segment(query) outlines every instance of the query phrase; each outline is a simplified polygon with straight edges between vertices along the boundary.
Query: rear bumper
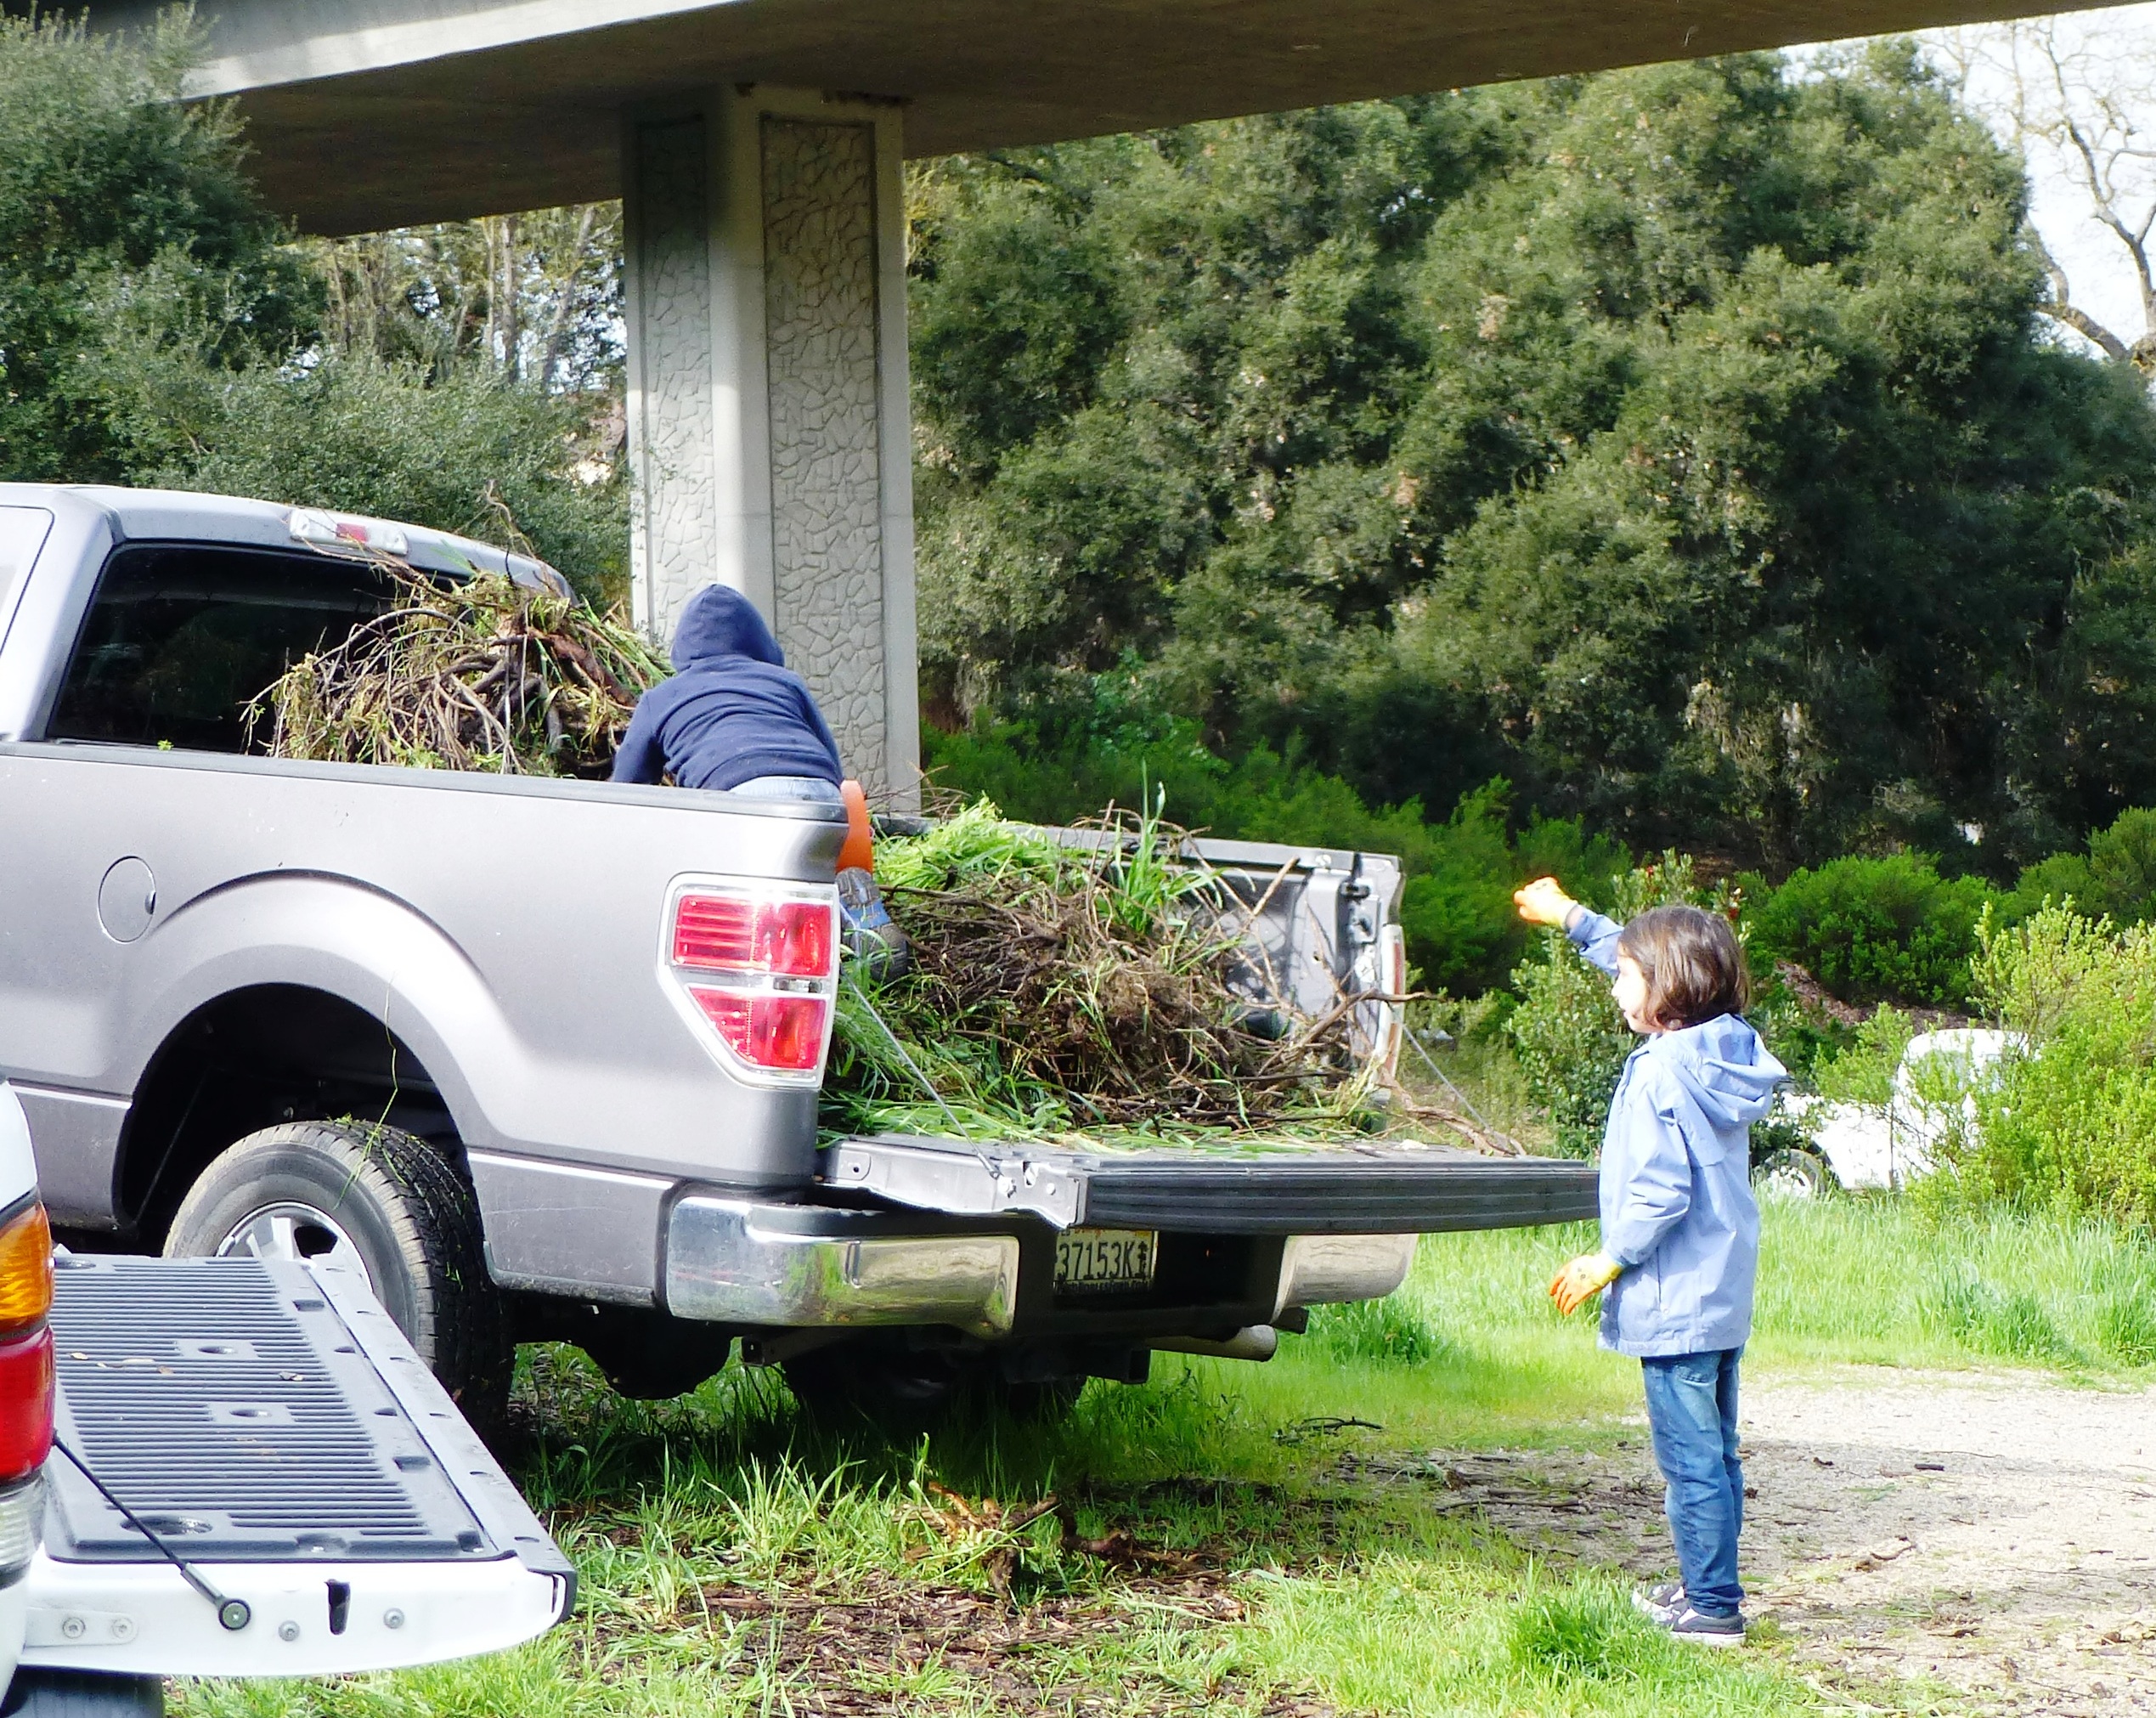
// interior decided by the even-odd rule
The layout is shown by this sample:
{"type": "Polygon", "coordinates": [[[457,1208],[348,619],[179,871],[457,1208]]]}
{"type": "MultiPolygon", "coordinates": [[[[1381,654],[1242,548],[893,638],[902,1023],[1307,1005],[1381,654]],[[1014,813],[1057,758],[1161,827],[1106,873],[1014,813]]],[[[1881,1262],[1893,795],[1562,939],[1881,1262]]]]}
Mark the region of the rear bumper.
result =
{"type": "Polygon", "coordinates": [[[1227,1149],[1172,1148],[1125,1151],[1082,1151],[1036,1143],[974,1141],[919,1136],[872,1136],[841,1139],[819,1153],[824,1184],[896,1206],[953,1215],[1030,1214],[1061,1229],[1078,1225],[1244,1235],[1410,1235],[1536,1225],[1590,1218],[1596,1214],[1596,1171],[1591,1164],[1566,1160],[1487,1157],[1450,1148],[1397,1140],[1329,1148],[1251,1144],[1227,1149]]]}
{"type": "Polygon", "coordinates": [[[1005,1338],[1025,1324],[1113,1327],[1141,1339],[1149,1323],[1167,1330],[1236,1313],[1235,1325],[1300,1306],[1380,1297],[1399,1287],[1413,1262],[1414,1235],[1290,1236],[1250,1260],[1265,1280],[1223,1281],[1217,1306],[1119,1308],[1110,1303],[1027,1319],[1027,1311],[1041,1308],[1052,1286],[1036,1280],[1040,1266],[1053,1260],[1053,1235],[885,1212],[767,1203],[711,1195],[691,1195],[675,1201],[668,1221],[664,1286],[668,1310],[686,1319],[759,1328],[950,1326],[989,1340],[1005,1338]]]}
{"type": "Polygon", "coordinates": [[[1006,1334],[1013,1325],[1020,1258],[1020,1240],[1010,1233],[908,1233],[880,1214],[692,1195],[675,1201],[668,1218],[664,1288],[668,1309],[678,1316],[726,1324],[771,1327],[944,1325],[990,1337],[1006,1334]]]}

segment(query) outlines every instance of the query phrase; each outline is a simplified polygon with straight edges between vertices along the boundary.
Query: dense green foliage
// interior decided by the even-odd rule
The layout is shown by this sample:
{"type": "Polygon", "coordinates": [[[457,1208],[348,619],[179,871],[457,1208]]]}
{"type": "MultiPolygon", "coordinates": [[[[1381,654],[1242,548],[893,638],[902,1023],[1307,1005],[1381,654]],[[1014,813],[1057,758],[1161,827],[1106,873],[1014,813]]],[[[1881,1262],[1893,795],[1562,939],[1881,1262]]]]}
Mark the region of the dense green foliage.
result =
{"type": "Polygon", "coordinates": [[[112,418],[127,431],[133,481],[343,509],[417,523],[524,549],[557,566],[595,601],[624,595],[627,579],[626,488],[618,476],[586,482],[570,469],[572,450],[590,413],[587,402],[521,384],[477,365],[428,381],[417,370],[328,352],[302,369],[252,365],[236,373],[211,369],[194,355],[138,352],[109,395],[112,418]]]}
{"type": "Polygon", "coordinates": [[[2156,809],[2133,807],[2125,811],[2108,828],[2091,833],[2085,854],[2069,852],[2054,855],[2024,869],[2008,902],[2010,918],[2025,918],[2049,901],[2071,901],[2089,915],[2107,916],[2122,925],[2156,918],[2156,809]]]}
{"type": "Polygon", "coordinates": [[[1882,1004],[1831,1056],[1820,1058],[1814,1066],[1814,1082],[1820,1095],[1831,1102],[1843,1102],[1884,1109],[1892,1099],[1895,1077],[1916,1027],[1911,1017],[1889,1004],[1882,1004]]]}
{"type": "Polygon", "coordinates": [[[2145,721],[2154,559],[2143,486],[2156,451],[2156,419],[2130,378],[2046,344],[2031,318],[2040,277],[2023,237],[2021,171],[1902,48],[1803,71],[1755,56],[1259,119],[936,164],[914,184],[923,654],[937,714],[1051,715],[1132,653],[1158,694],[1229,757],[1264,744],[1352,783],[1369,803],[1441,807],[1502,773],[1526,806],[1588,819],[1642,847],[1681,843],[1788,865],[1904,841],[2006,873],[2156,792],[2156,730],[2145,721]]]}
{"type": "Polygon", "coordinates": [[[198,45],[193,28],[174,15],[143,43],[88,38],[78,27],[0,18],[0,472],[13,478],[113,479],[129,472],[128,449],[104,410],[110,335],[115,322],[140,322],[147,302],[159,320],[222,366],[279,358],[313,326],[320,293],[246,181],[234,115],[218,105],[181,106],[175,99],[198,45]]]}
{"type": "Polygon", "coordinates": [[[1764,956],[1796,961],[1837,997],[1872,1003],[1888,997],[1933,1006],[1959,1007],[1966,998],[1978,921],[1994,893],[1979,878],[1941,879],[1933,862],[1922,855],[1899,853],[1878,858],[1843,857],[1812,869],[1799,869],[1778,888],[1760,892],[1747,917],[1753,948],[1764,956]]]}
{"type": "Polygon", "coordinates": [[[1974,964],[1976,987],[1988,1013],[2024,1036],[2025,1051],[2007,1056],[1997,1081],[1978,1081],[1975,1094],[1976,1127],[1947,1149],[1933,1193],[1978,1201],[2000,1201],[2156,1224],[2156,1044],[2148,1025],[2156,1014],[2156,927],[2142,924],[2121,930],[2053,905],[2013,929],[1985,928],[1983,949],[1974,964]]]}
{"type": "Polygon", "coordinates": [[[322,320],[328,290],[319,255],[297,244],[259,201],[248,178],[238,117],[228,108],[175,99],[201,41],[192,20],[174,11],[145,40],[89,37],[76,25],[0,19],[0,478],[172,484],[375,512],[535,549],[598,594],[625,573],[626,500],[618,480],[586,466],[590,399],[513,381],[497,366],[396,365],[341,351],[322,320]]]}

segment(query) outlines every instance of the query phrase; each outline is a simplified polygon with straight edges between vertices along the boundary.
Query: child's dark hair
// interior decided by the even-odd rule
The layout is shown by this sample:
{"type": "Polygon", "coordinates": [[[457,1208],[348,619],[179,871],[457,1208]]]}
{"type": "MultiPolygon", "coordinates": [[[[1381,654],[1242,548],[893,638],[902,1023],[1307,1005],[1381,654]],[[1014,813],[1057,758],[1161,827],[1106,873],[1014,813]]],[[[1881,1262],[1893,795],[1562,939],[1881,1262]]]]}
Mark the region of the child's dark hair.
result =
{"type": "Polygon", "coordinates": [[[1628,922],[1618,937],[1617,950],[1638,964],[1646,981],[1645,1016],[1666,1029],[1682,1029],[1726,1014],[1740,1014],[1750,1001],[1749,979],[1741,947],[1729,922],[1721,916],[1694,907],[1677,905],[1652,907],[1628,922]]]}

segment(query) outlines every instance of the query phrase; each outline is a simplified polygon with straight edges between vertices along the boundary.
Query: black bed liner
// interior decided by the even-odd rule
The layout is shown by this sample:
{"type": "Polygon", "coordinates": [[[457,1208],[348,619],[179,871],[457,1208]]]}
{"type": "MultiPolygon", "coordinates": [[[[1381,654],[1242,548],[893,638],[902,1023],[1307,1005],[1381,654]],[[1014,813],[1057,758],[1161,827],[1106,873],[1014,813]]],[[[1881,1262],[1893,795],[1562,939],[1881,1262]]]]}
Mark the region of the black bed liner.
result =
{"type": "MultiPolygon", "coordinates": [[[[190,1260],[64,1254],[57,1262],[52,1323],[56,1347],[58,1437],[136,1517],[184,1555],[210,1562],[323,1560],[469,1561],[516,1557],[531,1569],[573,1580],[573,1568],[364,1284],[345,1271],[250,1257],[190,1260]]],[[[48,1463],[47,1551],[65,1562],[154,1562],[159,1554],[63,1454],[48,1463]]]]}
{"type": "Polygon", "coordinates": [[[1084,1226],[1246,1235],[1431,1233],[1546,1224],[1594,1217],[1596,1176],[1592,1165],[1568,1160],[1486,1156],[1453,1148],[1391,1140],[1334,1147],[1252,1144],[1088,1152],[1054,1145],[883,1134],[839,1140],[820,1153],[824,1183],[904,1207],[958,1215],[1032,1214],[1061,1228],[1084,1226]]]}

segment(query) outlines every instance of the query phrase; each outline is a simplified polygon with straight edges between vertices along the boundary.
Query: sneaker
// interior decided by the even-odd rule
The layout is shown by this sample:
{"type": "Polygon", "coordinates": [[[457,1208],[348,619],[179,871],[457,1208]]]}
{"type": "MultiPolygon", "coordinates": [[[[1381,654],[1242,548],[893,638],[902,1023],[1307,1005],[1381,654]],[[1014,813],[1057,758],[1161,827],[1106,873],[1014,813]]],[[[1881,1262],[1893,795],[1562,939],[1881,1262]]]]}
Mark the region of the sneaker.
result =
{"type": "Polygon", "coordinates": [[[1719,1647],[1741,1645],[1746,1638],[1747,1622],[1741,1612],[1717,1617],[1700,1613],[1687,1604],[1668,1625],[1673,1638],[1719,1647]]]}
{"type": "Polygon", "coordinates": [[[1668,1581],[1647,1589],[1635,1589],[1631,1596],[1632,1606],[1640,1614],[1657,1626],[1669,1628],[1686,1608],[1682,1581],[1668,1581]]]}
{"type": "Polygon", "coordinates": [[[871,872],[859,867],[846,867],[837,873],[845,947],[853,958],[866,962],[869,974],[879,981],[900,977],[911,969],[911,951],[904,934],[890,917],[871,872]]]}

